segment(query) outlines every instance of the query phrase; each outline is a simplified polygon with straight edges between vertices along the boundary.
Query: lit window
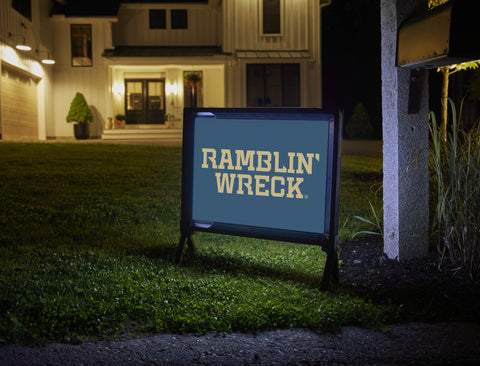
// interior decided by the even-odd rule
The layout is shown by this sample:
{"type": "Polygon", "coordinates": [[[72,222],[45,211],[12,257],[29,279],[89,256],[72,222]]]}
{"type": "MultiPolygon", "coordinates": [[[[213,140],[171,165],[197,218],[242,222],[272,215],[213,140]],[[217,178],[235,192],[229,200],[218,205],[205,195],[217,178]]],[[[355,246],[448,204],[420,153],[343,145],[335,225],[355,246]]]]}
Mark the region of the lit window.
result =
{"type": "Polygon", "coordinates": [[[85,25],[71,24],[71,44],[72,66],[76,67],[89,66],[93,66],[92,51],[92,29],[91,25],[85,25]]]}

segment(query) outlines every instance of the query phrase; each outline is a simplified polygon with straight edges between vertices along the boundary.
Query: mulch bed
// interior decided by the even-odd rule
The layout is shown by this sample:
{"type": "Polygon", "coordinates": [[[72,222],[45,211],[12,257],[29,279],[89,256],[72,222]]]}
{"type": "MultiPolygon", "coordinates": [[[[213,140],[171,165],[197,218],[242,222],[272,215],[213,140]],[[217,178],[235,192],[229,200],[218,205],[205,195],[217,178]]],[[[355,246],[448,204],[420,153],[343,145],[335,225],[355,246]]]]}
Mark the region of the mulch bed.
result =
{"type": "Polygon", "coordinates": [[[377,304],[394,305],[402,306],[398,316],[398,321],[421,321],[425,322],[450,321],[463,321],[480,323],[480,281],[473,281],[464,270],[455,267],[449,263],[445,263],[439,268],[439,257],[436,252],[431,252],[426,258],[403,261],[390,260],[383,252],[383,240],[375,235],[360,239],[340,244],[340,286],[353,295],[368,299],[377,304]]]}

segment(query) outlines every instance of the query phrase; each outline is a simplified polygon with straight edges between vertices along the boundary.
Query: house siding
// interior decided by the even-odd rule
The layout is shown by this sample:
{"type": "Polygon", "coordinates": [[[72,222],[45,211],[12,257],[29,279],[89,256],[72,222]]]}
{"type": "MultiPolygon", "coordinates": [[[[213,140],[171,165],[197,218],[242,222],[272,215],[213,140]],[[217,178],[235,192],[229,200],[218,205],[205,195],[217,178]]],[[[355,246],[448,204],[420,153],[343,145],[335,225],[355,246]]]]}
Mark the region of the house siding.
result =
{"type": "Polygon", "coordinates": [[[223,23],[225,34],[223,41],[223,47],[225,52],[234,52],[237,50],[256,50],[260,51],[273,50],[307,50],[312,46],[311,31],[310,27],[314,24],[319,24],[320,16],[318,1],[310,0],[280,0],[283,5],[282,27],[282,31],[281,35],[262,35],[260,16],[261,14],[261,1],[255,0],[244,0],[240,1],[226,0],[224,4],[223,12],[224,16],[223,23]]]}
{"type": "Polygon", "coordinates": [[[203,107],[246,107],[247,98],[246,69],[250,63],[295,63],[300,65],[301,107],[321,107],[321,0],[281,0],[282,9],[281,33],[277,35],[262,35],[261,0],[211,0],[206,4],[181,3],[177,4],[133,3],[121,3],[116,16],[85,17],[68,17],[58,14],[50,16],[50,0],[32,1],[32,20],[26,19],[11,8],[11,0],[0,0],[0,65],[12,66],[32,76],[36,81],[37,89],[38,133],[39,139],[54,138],[73,138],[73,127],[65,121],[70,104],[76,92],[82,92],[94,113],[94,121],[90,126],[92,137],[101,137],[109,117],[125,113],[125,95],[122,91],[126,78],[143,77],[147,75],[161,75],[165,80],[166,87],[177,92],[166,95],[165,114],[174,114],[180,128],[184,103],[184,71],[202,71],[203,107]],[[93,65],[89,67],[73,67],[71,59],[70,24],[92,24],[93,65]],[[116,57],[114,52],[106,56],[105,51],[121,47],[139,47],[143,50],[149,47],[167,47],[217,49],[214,54],[204,53],[194,56],[159,56],[128,54],[116,57]],[[169,16],[172,9],[188,9],[188,29],[171,29],[169,16]],[[166,9],[166,29],[150,29],[149,24],[149,9],[166,9]],[[11,34],[21,34],[32,47],[33,51],[25,53],[15,50],[11,34]],[[55,59],[56,65],[46,66],[40,63],[41,57],[34,50],[42,50],[55,59]],[[278,53],[283,51],[291,52],[287,55],[278,53]]]}
{"type": "Polygon", "coordinates": [[[250,51],[257,52],[257,57],[240,59],[226,67],[226,78],[227,82],[226,95],[227,105],[233,107],[246,107],[246,65],[250,63],[299,63],[301,68],[301,107],[315,107],[320,108],[322,104],[321,97],[321,9],[320,2],[315,0],[282,0],[281,35],[263,35],[261,25],[261,0],[245,0],[241,1],[227,0],[223,2],[223,27],[225,31],[223,37],[223,49],[225,53],[237,54],[241,51],[250,51]],[[268,54],[276,51],[303,51],[309,57],[279,57],[273,58],[268,54]],[[230,88],[233,84],[236,88],[230,88]]]}
{"type": "MultiPolygon", "coordinates": [[[[35,80],[37,105],[31,108],[32,116],[37,122],[38,139],[46,139],[47,132],[53,123],[48,123],[52,120],[53,112],[52,79],[53,71],[51,67],[40,63],[42,51],[53,55],[51,31],[48,15],[51,4],[49,0],[39,0],[31,2],[31,19],[26,18],[12,8],[11,0],[0,0],[0,68],[5,67],[14,69],[35,80]],[[22,39],[33,49],[29,51],[19,51],[15,49],[15,44],[22,39]]],[[[0,89],[13,87],[10,85],[4,85],[0,84],[0,89]]],[[[0,132],[2,124],[2,116],[0,112],[0,132]]],[[[8,93],[7,89],[2,91],[8,93]]]]}
{"type": "Polygon", "coordinates": [[[107,19],[89,19],[73,18],[53,21],[54,44],[63,45],[57,49],[55,54],[56,58],[54,81],[54,108],[55,122],[54,137],[73,137],[73,128],[71,124],[66,123],[66,118],[72,100],[77,92],[82,92],[94,115],[94,120],[90,125],[90,137],[100,137],[107,117],[107,98],[109,94],[108,85],[108,67],[102,56],[103,51],[112,45],[105,36],[105,29],[109,27],[111,21],[107,19]],[[71,24],[92,24],[92,57],[93,65],[84,67],[72,67],[71,52],[71,24]]]}
{"type": "Polygon", "coordinates": [[[121,6],[118,15],[118,23],[113,25],[113,34],[114,44],[118,46],[220,46],[220,41],[221,30],[219,27],[219,14],[206,5],[198,7],[187,7],[183,4],[179,4],[175,6],[162,6],[152,4],[149,6],[144,6],[139,9],[131,6],[121,6]],[[169,12],[173,9],[188,9],[188,29],[171,29],[170,25],[169,12]],[[149,9],[165,9],[167,13],[166,19],[167,29],[149,29],[149,9]]]}

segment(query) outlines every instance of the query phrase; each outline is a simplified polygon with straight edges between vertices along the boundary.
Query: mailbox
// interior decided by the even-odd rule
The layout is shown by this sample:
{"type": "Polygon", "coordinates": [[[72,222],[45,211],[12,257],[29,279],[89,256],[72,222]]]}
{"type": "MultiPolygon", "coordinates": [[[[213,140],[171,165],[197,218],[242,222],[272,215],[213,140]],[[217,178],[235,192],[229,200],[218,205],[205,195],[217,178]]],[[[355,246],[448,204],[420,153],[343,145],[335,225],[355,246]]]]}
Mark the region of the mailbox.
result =
{"type": "Polygon", "coordinates": [[[480,59],[480,28],[478,24],[478,13],[475,8],[479,0],[453,0],[448,3],[438,7],[420,16],[415,16],[406,20],[400,27],[398,32],[397,51],[397,66],[413,68],[435,68],[480,59]]]}

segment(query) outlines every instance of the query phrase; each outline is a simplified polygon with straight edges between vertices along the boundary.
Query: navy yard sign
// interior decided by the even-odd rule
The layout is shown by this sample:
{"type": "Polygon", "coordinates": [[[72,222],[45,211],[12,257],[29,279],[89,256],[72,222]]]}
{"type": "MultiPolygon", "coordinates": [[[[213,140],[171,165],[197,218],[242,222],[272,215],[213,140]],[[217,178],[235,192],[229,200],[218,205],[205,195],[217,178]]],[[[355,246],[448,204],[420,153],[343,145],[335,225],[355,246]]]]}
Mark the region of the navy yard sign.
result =
{"type": "Polygon", "coordinates": [[[326,288],[330,279],[338,280],[337,240],[341,121],[340,116],[317,109],[246,109],[186,108],[184,112],[183,140],[181,237],[177,255],[177,262],[182,263],[186,247],[194,248],[191,236],[195,231],[202,231],[319,245],[327,252],[327,261],[321,286],[326,288]]]}

